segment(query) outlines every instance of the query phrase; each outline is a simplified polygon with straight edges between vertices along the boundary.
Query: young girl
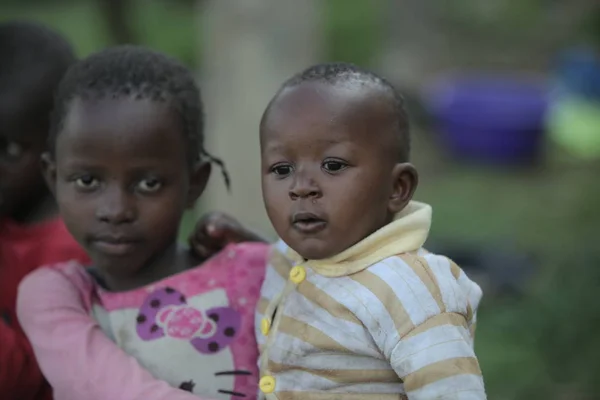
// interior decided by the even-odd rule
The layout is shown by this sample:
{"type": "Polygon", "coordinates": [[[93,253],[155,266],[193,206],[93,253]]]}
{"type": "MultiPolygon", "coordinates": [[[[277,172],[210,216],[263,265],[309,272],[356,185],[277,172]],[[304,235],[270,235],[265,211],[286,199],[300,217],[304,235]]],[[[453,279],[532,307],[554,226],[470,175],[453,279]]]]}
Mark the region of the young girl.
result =
{"type": "Polygon", "coordinates": [[[231,245],[209,260],[196,259],[177,244],[177,233],[184,210],[192,206],[203,191],[211,171],[211,161],[219,161],[208,155],[203,146],[203,115],[199,91],[187,69],[168,57],[142,48],[126,46],[102,51],[74,65],[62,80],[58,90],[49,141],[50,152],[44,156],[45,177],[55,196],[67,228],[93,259],[89,267],[75,261],[41,268],[25,279],[20,288],[18,304],[19,318],[32,344],[42,370],[52,385],[56,400],[79,399],[178,399],[198,398],[188,393],[211,398],[253,398],[256,393],[257,372],[256,367],[257,352],[253,330],[254,312],[263,278],[267,248],[263,243],[231,245]],[[111,340],[130,355],[123,353],[111,340]]]}

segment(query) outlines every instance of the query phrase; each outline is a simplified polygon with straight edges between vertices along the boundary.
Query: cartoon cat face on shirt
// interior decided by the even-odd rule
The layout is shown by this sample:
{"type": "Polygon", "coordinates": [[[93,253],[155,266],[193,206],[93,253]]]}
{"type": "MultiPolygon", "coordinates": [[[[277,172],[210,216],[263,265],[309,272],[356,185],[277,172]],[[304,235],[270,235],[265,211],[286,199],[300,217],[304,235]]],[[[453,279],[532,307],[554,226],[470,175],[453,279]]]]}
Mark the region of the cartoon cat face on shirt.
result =
{"type": "Polygon", "coordinates": [[[136,319],[137,323],[137,333],[141,339],[147,341],[167,337],[183,340],[188,340],[193,347],[202,354],[214,354],[226,348],[235,338],[240,329],[241,317],[237,311],[230,307],[214,307],[206,310],[187,303],[185,296],[174,289],[167,287],[153,291],[145,300],[136,319]]]}
{"type": "Polygon", "coordinates": [[[197,394],[206,395],[216,398],[246,397],[255,393],[236,393],[236,379],[253,374],[248,370],[236,368],[234,357],[230,345],[237,339],[241,330],[242,318],[239,312],[230,307],[226,292],[218,289],[186,298],[182,293],[170,287],[161,287],[149,293],[138,310],[131,308],[110,314],[110,322],[116,335],[115,340],[121,348],[133,356],[149,371],[174,387],[197,394]]]}

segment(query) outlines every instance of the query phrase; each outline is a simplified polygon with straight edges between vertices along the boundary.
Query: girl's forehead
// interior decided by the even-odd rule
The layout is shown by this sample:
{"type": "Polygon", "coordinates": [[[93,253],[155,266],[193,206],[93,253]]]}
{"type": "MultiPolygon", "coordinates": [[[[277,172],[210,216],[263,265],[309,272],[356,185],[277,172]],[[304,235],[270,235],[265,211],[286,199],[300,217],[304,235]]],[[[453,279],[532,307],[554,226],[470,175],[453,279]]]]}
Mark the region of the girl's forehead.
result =
{"type": "Polygon", "coordinates": [[[122,96],[115,98],[85,99],[75,98],[69,105],[65,118],[64,129],[78,131],[88,129],[92,126],[113,124],[120,126],[124,129],[137,127],[141,128],[156,125],[176,125],[178,121],[175,114],[166,102],[157,101],[147,98],[139,99],[133,96],[122,96]]]}
{"type": "Polygon", "coordinates": [[[122,99],[76,100],[71,104],[66,116],[63,127],[57,138],[56,148],[58,153],[89,153],[96,148],[111,154],[145,153],[152,154],[163,154],[170,151],[175,152],[179,156],[185,157],[186,143],[181,124],[165,103],[142,99],[120,98],[122,99]]]}

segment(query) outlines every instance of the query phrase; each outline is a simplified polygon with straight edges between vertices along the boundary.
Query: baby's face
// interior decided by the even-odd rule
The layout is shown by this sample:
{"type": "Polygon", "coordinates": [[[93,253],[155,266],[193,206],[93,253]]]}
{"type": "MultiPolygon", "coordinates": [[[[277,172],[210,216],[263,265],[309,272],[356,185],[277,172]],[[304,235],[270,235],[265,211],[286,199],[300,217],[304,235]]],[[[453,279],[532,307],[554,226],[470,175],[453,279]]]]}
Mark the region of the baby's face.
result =
{"type": "Polygon", "coordinates": [[[262,190],[268,215],[279,236],[305,259],[321,259],[330,257],[350,247],[391,221],[398,207],[393,199],[398,190],[397,137],[391,131],[395,121],[388,102],[378,90],[356,84],[338,85],[316,82],[307,82],[284,90],[268,110],[261,125],[262,190]]]}

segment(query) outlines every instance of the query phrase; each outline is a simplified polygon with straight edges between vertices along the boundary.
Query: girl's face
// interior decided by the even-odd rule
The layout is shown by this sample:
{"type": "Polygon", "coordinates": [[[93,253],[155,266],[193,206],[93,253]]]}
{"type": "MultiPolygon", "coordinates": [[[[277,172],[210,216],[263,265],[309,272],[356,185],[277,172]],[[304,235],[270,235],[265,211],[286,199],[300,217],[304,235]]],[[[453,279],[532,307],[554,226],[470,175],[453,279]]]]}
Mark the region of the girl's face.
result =
{"type": "Polygon", "coordinates": [[[109,281],[131,281],[137,274],[149,277],[162,275],[154,271],[173,268],[173,256],[181,217],[185,209],[193,204],[204,188],[210,173],[210,166],[206,163],[190,169],[186,154],[186,142],[180,122],[166,103],[145,99],[126,98],[87,100],[75,99],[71,104],[62,129],[56,140],[54,159],[47,160],[46,175],[54,192],[63,218],[70,232],[87,251],[97,269],[109,281]]]}

